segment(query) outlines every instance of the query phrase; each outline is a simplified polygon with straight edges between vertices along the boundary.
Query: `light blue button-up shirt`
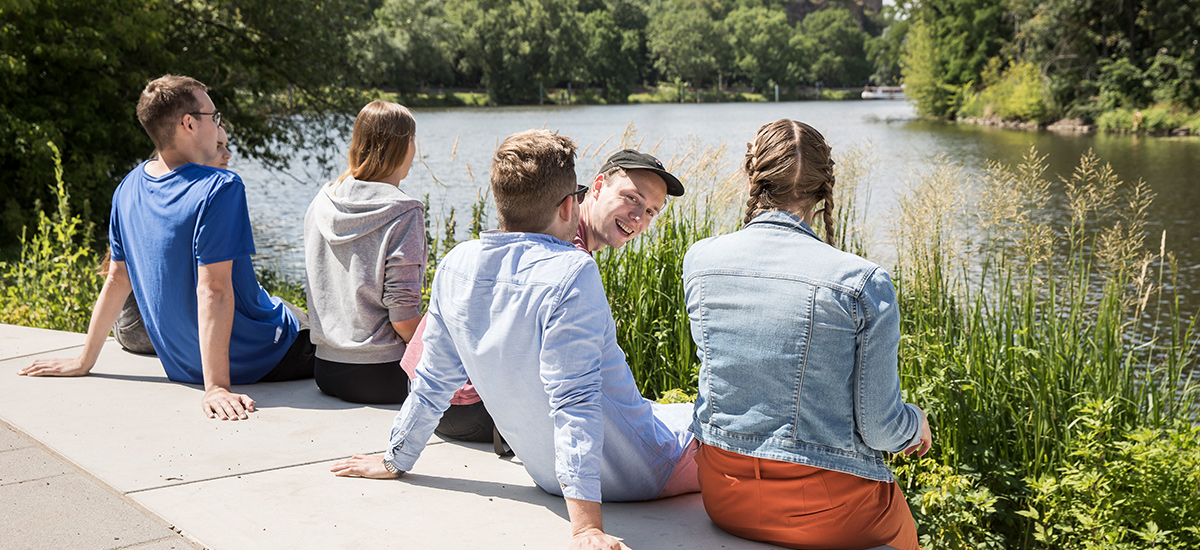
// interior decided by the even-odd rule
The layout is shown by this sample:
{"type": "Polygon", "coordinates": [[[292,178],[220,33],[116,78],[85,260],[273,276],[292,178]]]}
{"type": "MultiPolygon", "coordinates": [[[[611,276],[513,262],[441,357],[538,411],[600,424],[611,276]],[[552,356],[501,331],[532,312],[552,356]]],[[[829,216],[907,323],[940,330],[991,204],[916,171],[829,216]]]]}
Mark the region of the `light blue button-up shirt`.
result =
{"type": "Polygon", "coordinates": [[[615,325],[594,260],[568,243],[545,234],[492,232],[457,246],[441,262],[433,283],[422,356],[410,394],[393,423],[388,456],[397,469],[411,470],[455,392],[469,377],[499,429],[536,483],[549,493],[590,501],[616,501],[650,500],[660,493],[692,438],[687,429],[691,421],[691,404],[659,405],[642,398],[616,340],[615,325]]]}

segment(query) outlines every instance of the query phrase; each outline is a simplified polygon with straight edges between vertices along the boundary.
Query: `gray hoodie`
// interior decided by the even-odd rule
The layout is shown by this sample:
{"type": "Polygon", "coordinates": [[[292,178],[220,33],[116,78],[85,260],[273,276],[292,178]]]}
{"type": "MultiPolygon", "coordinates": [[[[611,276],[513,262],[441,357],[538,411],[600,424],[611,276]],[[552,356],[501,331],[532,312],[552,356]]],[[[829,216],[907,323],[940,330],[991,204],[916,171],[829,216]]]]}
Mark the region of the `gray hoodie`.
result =
{"type": "Polygon", "coordinates": [[[422,203],[389,184],[359,181],[348,176],[341,184],[332,182],[323,186],[308,208],[305,218],[305,244],[306,288],[311,328],[310,335],[318,358],[337,362],[362,364],[398,361],[404,355],[405,344],[389,323],[412,319],[419,315],[424,272],[427,256],[422,203]]]}

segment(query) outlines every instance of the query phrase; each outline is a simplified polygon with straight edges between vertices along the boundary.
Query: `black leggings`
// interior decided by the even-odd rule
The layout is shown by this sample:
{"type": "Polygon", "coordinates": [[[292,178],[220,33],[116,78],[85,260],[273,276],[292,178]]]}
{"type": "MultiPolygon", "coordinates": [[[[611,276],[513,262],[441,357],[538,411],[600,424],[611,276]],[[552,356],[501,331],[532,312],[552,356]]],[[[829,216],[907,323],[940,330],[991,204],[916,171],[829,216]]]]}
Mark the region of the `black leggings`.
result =
{"type": "Polygon", "coordinates": [[[436,430],[438,434],[450,438],[465,441],[487,443],[493,442],[493,430],[495,426],[493,420],[481,401],[473,404],[463,405],[451,405],[444,413],[436,430]]]}
{"type": "Polygon", "coordinates": [[[336,362],[315,358],[314,377],[318,386],[323,393],[349,402],[363,404],[402,404],[409,392],[409,380],[407,374],[401,369],[399,361],[370,364],[356,364],[336,362]]]}

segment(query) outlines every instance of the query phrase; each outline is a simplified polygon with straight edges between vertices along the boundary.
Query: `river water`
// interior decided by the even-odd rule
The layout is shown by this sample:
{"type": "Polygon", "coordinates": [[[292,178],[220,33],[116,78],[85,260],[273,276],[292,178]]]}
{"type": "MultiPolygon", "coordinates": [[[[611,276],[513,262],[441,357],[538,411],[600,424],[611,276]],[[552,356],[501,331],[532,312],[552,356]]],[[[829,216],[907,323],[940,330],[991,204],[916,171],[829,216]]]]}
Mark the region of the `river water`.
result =
{"type": "MultiPolygon", "coordinates": [[[[689,152],[724,146],[724,171],[732,173],[759,125],[784,117],[805,121],[824,133],[835,152],[867,147],[875,161],[869,178],[871,191],[866,211],[874,227],[884,228],[915,174],[941,154],[971,169],[979,169],[987,159],[1016,164],[1032,144],[1048,158],[1050,180],[1070,174],[1082,153],[1091,149],[1125,181],[1145,180],[1157,197],[1149,211],[1148,242],[1157,247],[1162,230],[1167,231],[1167,248],[1177,256],[1181,270],[1178,289],[1187,315],[1195,314],[1200,304],[1200,138],[1146,138],[1106,135],[1085,136],[993,129],[917,119],[912,106],[903,101],[747,103],[433,109],[416,110],[419,160],[400,187],[415,198],[429,194],[434,220],[444,217],[451,206],[457,210],[460,234],[465,232],[471,205],[486,188],[489,159],[496,146],[508,134],[531,128],[547,128],[575,138],[583,154],[577,164],[580,180],[590,180],[606,154],[611,153],[626,134],[666,162],[689,152]]],[[[253,160],[236,158],[230,164],[245,180],[258,252],[256,262],[298,277],[303,274],[303,216],[308,204],[327,177],[316,165],[296,163],[285,172],[268,170],[253,160]]],[[[889,251],[886,235],[880,235],[872,249],[881,251],[875,260],[888,266],[889,251]]],[[[1063,208],[1057,199],[1048,207],[1063,208]]]]}

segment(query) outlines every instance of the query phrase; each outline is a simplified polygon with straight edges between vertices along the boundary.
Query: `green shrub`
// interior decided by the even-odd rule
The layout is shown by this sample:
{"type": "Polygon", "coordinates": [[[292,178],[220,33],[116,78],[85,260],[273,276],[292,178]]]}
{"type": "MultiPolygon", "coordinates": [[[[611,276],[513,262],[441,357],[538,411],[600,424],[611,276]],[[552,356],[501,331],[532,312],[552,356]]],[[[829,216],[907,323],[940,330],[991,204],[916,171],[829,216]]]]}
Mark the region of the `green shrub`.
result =
{"type": "Polygon", "coordinates": [[[1148,428],[1120,429],[1114,399],[1089,401],[1077,408],[1066,457],[1056,471],[1028,481],[1031,489],[1030,508],[1019,513],[1033,520],[1035,548],[1074,550],[1098,548],[1126,549],[1153,548],[1188,550],[1200,547],[1200,528],[1196,524],[1200,509],[1200,428],[1181,420],[1168,428],[1148,428]]]}
{"type": "Polygon", "coordinates": [[[1168,106],[1162,105],[1156,105],[1142,110],[1141,131],[1149,133],[1166,133],[1180,126],[1182,117],[1178,116],[1174,110],[1168,106]]]}
{"type": "Polygon", "coordinates": [[[1136,131],[1134,123],[1134,111],[1129,109],[1116,109],[1103,112],[1096,120],[1096,125],[1099,130],[1103,132],[1120,133],[1131,133],[1136,131]]]}
{"type": "Polygon", "coordinates": [[[53,155],[55,183],[51,188],[57,203],[56,214],[50,218],[38,207],[36,232],[31,236],[22,231],[19,258],[13,262],[0,262],[0,280],[3,284],[3,291],[0,295],[0,323],[82,332],[87,331],[92,309],[104,279],[99,270],[100,256],[93,250],[92,227],[71,211],[69,188],[64,181],[60,151],[54,143],[47,143],[53,155]]]}
{"type": "Polygon", "coordinates": [[[923,547],[954,550],[983,549],[1004,549],[1003,540],[992,525],[999,522],[996,505],[999,499],[981,482],[979,473],[958,473],[953,467],[941,464],[930,458],[911,459],[898,454],[891,464],[897,480],[902,486],[918,529],[918,536],[923,547]]]}
{"type": "Polygon", "coordinates": [[[988,64],[982,76],[983,88],[977,93],[969,92],[970,85],[964,88],[963,100],[958,112],[958,117],[978,117],[994,115],[1006,120],[1016,120],[1045,122],[1050,116],[1045,89],[1041,73],[1033,63],[1027,61],[1018,63],[1002,68],[1002,62],[997,58],[993,58],[988,64]]]}

